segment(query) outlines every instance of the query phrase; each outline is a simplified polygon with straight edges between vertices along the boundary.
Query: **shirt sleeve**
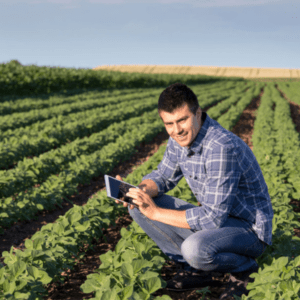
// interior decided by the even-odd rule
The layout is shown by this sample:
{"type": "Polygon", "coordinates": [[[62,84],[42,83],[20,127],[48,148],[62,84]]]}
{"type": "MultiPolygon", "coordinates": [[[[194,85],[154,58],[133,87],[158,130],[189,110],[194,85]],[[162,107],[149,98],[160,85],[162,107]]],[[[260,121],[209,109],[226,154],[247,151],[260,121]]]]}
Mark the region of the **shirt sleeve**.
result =
{"type": "Polygon", "coordinates": [[[183,176],[181,169],[177,161],[176,152],[172,145],[171,137],[169,138],[165,153],[162,160],[158,165],[157,170],[153,170],[153,171],[142,178],[142,181],[146,179],[150,179],[154,181],[158,188],[158,193],[157,197],[173,189],[178,183],[183,176]]]}
{"type": "Polygon", "coordinates": [[[231,210],[234,200],[237,195],[239,182],[241,175],[241,173],[234,147],[219,146],[214,147],[205,164],[207,175],[207,179],[205,183],[205,193],[204,200],[201,207],[197,207],[186,210],[186,220],[192,230],[200,230],[221,228],[226,220],[231,210]]]}

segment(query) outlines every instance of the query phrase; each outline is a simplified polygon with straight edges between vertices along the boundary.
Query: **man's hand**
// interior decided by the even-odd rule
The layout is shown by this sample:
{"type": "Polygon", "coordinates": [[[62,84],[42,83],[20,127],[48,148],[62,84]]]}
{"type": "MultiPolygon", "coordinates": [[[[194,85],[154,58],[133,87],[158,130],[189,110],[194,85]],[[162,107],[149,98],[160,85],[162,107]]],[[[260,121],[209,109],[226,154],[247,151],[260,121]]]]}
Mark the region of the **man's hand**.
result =
{"type": "MultiPolygon", "coordinates": [[[[130,209],[136,208],[135,207],[135,206],[129,203],[125,202],[123,202],[123,206],[126,207],[129,205],[130,205],[130,209]]],[[[117,175],[116,178],[118,180],[123,181],[123,180],[120,175],[117,175]]],[[[115,200],[115,201],[117,204],[122,203],[121,201],[115,200]]],[[[121,198],[119,199],[124,201],[125,197],[123,197],[121,198]]]]}
{"type": "Polygon", "coordinates": [[[133,203],[139,206],[139,208],[140,212],[144,214],[147,217],[152,220],[155,218],[155,214],[157,213],[158,207],[153,200],[144,190],[144,188],[142,189],[134,188],[130,188],[128,193],[127,191],[126,196],[133,198],[133,203]]]}

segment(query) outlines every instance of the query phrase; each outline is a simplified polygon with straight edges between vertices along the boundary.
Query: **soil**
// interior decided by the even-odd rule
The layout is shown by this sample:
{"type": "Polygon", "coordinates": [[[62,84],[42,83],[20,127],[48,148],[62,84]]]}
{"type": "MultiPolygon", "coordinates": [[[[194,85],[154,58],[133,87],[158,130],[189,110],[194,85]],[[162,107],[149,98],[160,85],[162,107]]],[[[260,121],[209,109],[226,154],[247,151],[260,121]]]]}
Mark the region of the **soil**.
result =
{"type": "MultiPolygon", "coordinates": [[[[110,250],[114,251],[115,246],[121,237],[119,233],[122,227],[126,228],[132,223],[132,219],[129,214],[116,220],[116,226],[110,226],[107,230],[103,230],[108,241],[100,240],[100,242],[93,241],[94,249],[87,251],[84,259],[78,261],[74,268],[66,271],[61,274],[66,280],[62,283],[50,283],[47,287],[48,295],[42,299],[71,299],[69,300],[89,299],[94,297],[93,293],[89,294],[85,294],[80,290],[80,286],[85,282],[87,275],[93,273],[98,268],[101,263],[99,256],[110,250]]],[[[54,222],[60,215],[64,215],[73,205],[64,200],[62,209],[58,207],[51,211],[44,211],[39,213],[36,220],[18,222],[5,231],[3,235],[0,235],[0,252],[9,251],[12,245],[17,249],[24,249],[24,241],[29,238],[44,225],[50,222],[54,222]]],[[[119,175],[124,178],[133,171],[133,167],[139,166],[149,159],[153,154],[157,152],[160,146],[165,145],[169,136],[165,130],[155,137],[151,143],[147,144],[143,142],[131,159],[115,167],[108,175],[115,177],[119,175]]],[[[258,107],[260,102],[260,95],[252,101],[248,107],[246,108],[237,124],[233,127],[232,132],[241,137],[249,146],[252,149],[251,139],[255,117],[254,113],[258,107]]],[[[77,205],[85,205],[89,198],[100,190],[105,189],[104,176],[102,175],[91,180],[90,184],[78,185],[78,193],[67,197],[77,205]]],[[[226,288],[226,284],[228,281],[229,274],[213,273],[213,277],[218,285],[209,289],[211,293],[207,294],[204,299],[218,300],[221,294],[226,288]]],[[[202,294],[198,294],[196,291],[176,292],[161,289],[152,295],[158,296],[166,294],[175,300],[187,299],[189,300],[200,299],[202,294]]],[[[166,281],[173,277],[179,267],[175,262],[169,262],[162,268],[161,277],[166,281]]],[[[290,103],[292,117],[298,131],[300,134],[300,106],[294,103],[290,103]]],[[[292,199],[290,203],[296,205],[294,211],[300,212],[300,206],[299,201],[292,199]]],[[[300,238],[300,229],[294,229],[296,235],[300,238]]]]}

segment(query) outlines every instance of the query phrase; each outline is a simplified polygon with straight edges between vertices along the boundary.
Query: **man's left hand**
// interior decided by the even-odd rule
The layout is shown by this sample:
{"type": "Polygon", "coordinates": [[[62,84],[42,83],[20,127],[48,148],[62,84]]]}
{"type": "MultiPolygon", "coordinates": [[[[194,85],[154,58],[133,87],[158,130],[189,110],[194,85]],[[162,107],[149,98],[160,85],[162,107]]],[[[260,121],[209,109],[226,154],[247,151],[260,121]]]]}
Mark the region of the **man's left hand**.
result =
{"type": "Polygon", "coordinates": [[[140,212],[150,219],[153,220],[158,208],[158,207],[154,202],[153,200],[144,190],[136,188],[130,188],[128,193],[127,191],[126,196],[133,198],[133,203],[137,205],[139,208],[140,212]]]}

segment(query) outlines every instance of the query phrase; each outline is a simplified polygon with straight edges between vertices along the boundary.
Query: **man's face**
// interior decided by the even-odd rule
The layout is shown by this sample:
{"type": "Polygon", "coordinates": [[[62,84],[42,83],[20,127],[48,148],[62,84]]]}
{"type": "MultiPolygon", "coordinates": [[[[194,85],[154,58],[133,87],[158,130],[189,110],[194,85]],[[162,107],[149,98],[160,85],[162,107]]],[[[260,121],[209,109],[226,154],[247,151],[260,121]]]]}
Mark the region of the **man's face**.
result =
{"type": "Polygon", "coordinates": [[[160,112],[160,116],[164,123],[167,131],[170,136],[182,147],[190,147],[192,143],[196,137],[201,127],[201,117],[202,111],[200,107],[199,107],[195,116],[191,113],[189,109],[187,104],[185,103],[182,107],[177,109],[172,113],[170,113],[163,111],[160,112]],[[183,139],[179,137],[183,135],[183,139]]]}

